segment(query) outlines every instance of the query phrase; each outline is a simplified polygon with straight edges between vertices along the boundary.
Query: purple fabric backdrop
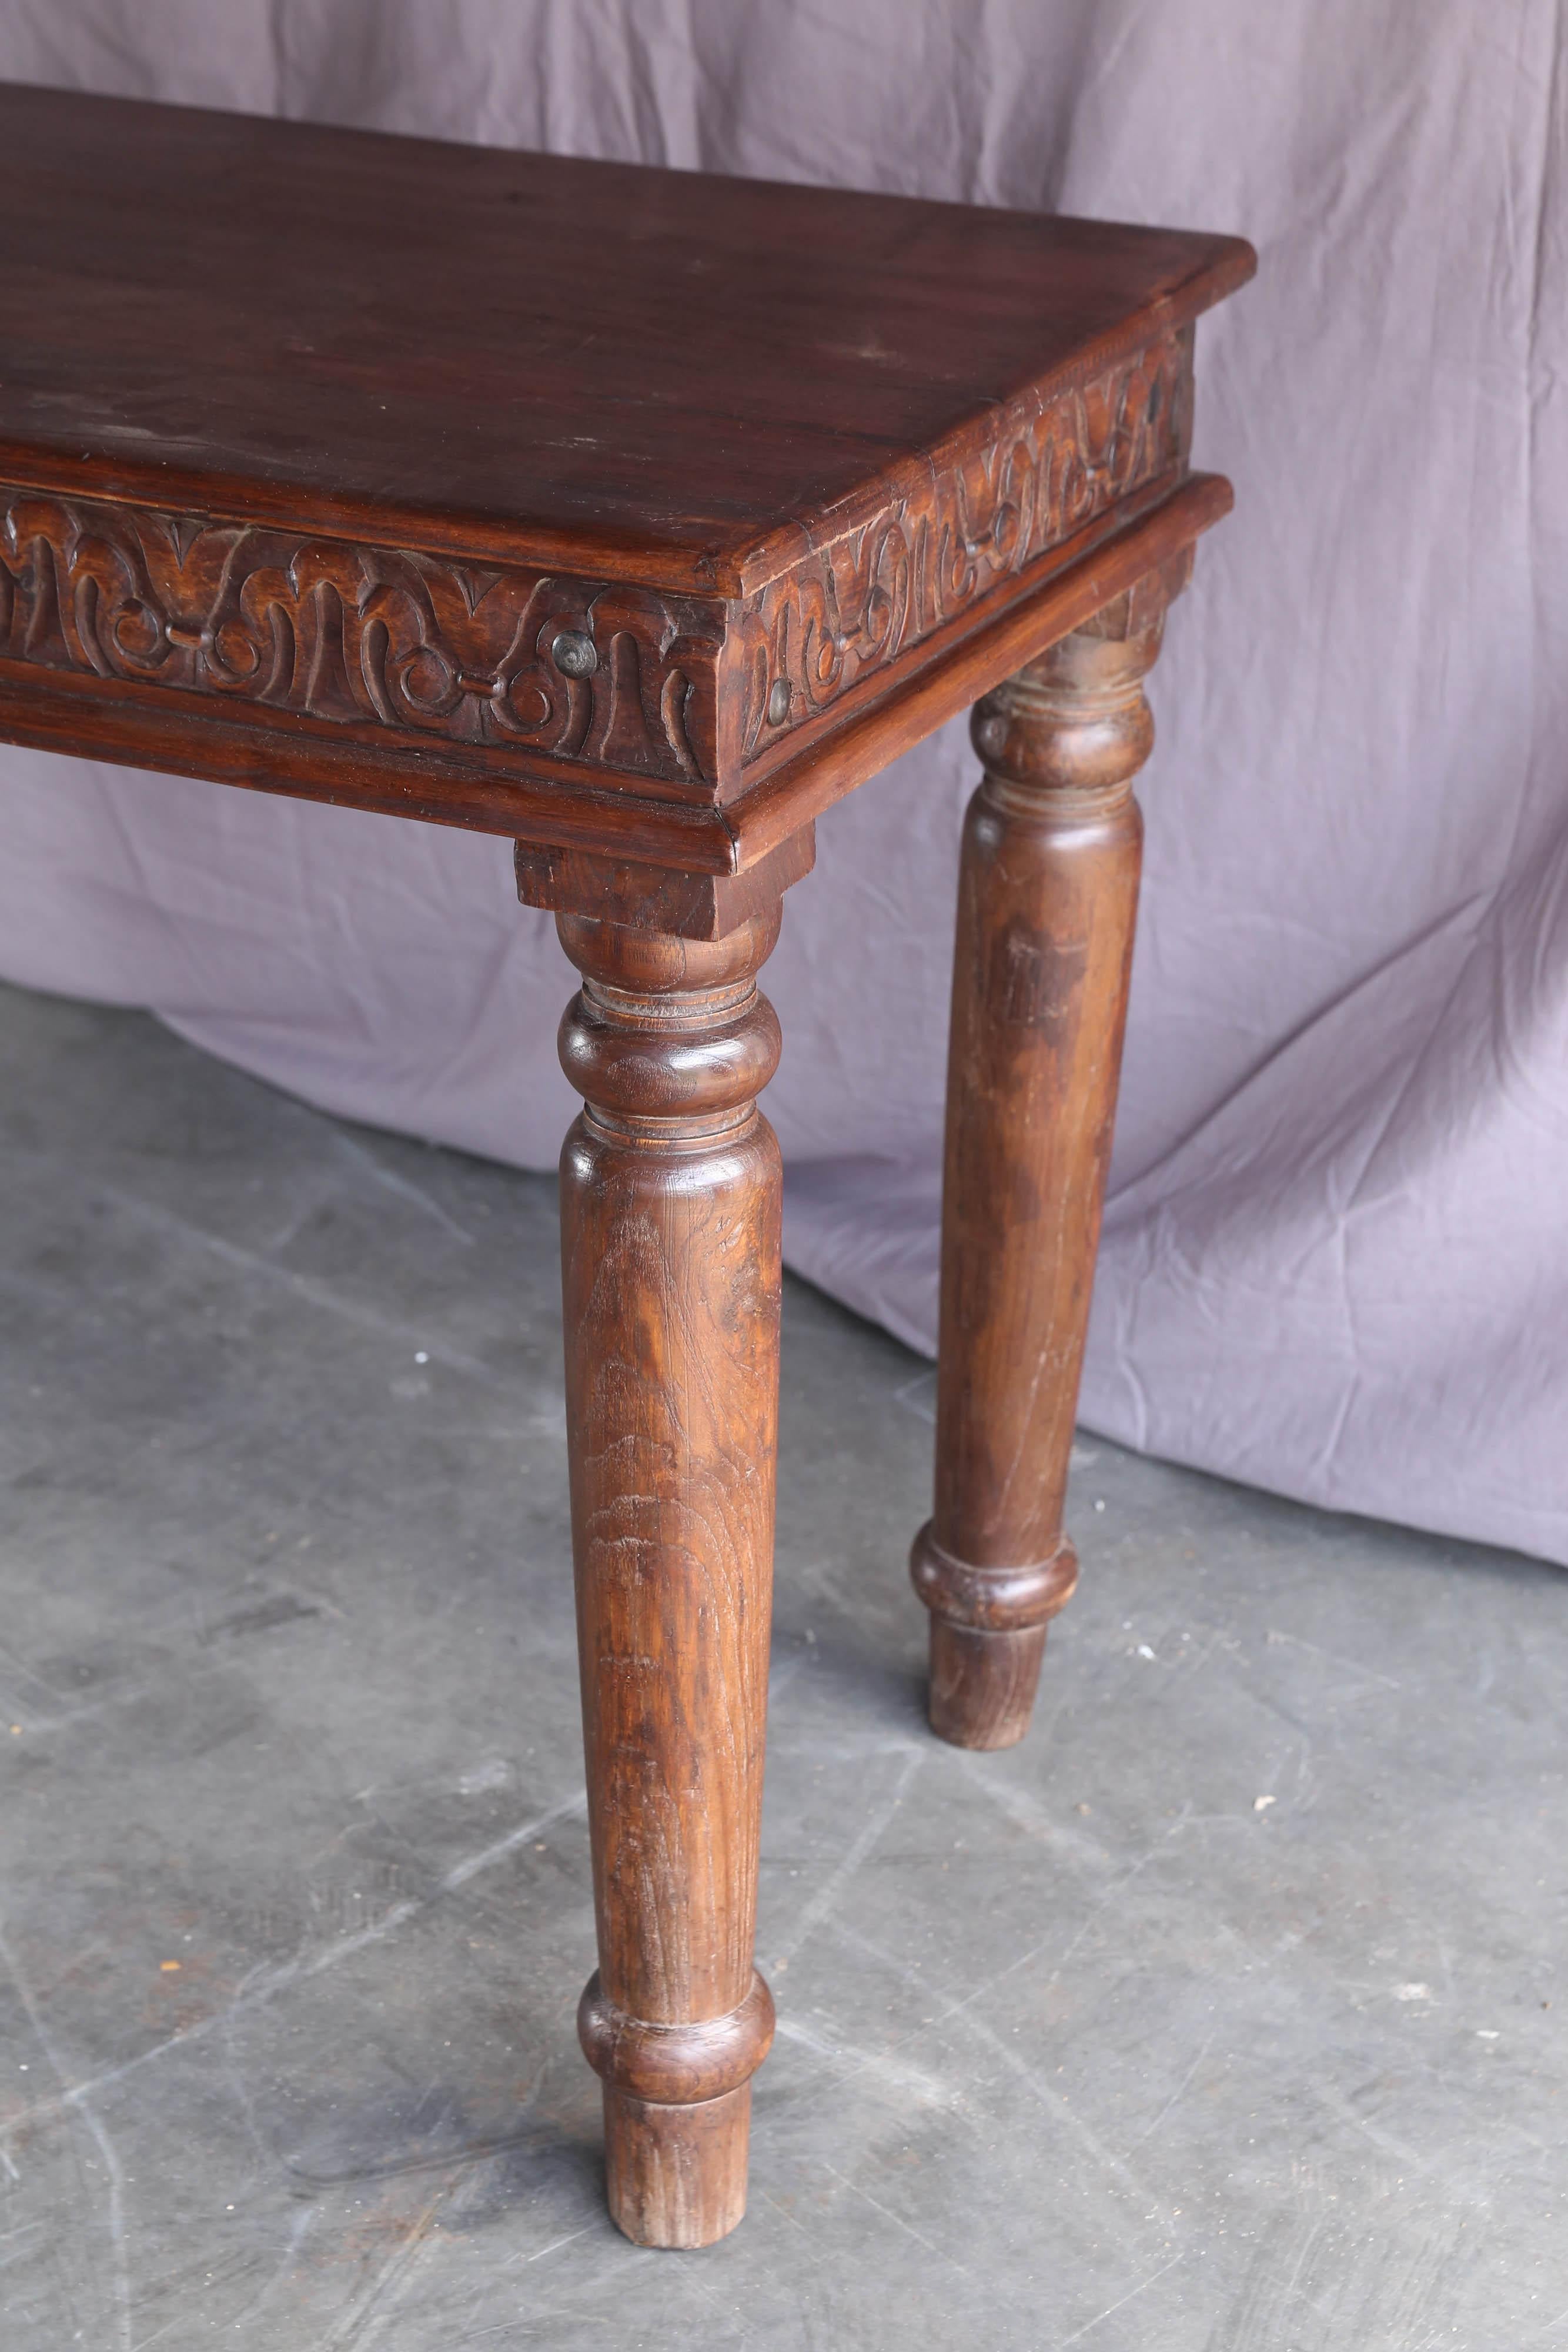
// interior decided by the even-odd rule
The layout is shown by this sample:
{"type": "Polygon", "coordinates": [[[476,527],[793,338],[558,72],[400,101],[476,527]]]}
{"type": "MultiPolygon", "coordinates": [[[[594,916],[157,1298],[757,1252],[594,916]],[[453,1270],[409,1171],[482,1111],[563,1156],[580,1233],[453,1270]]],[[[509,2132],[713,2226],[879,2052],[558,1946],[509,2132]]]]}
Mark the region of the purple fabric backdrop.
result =
{"type": "MultiPolygon", "coordinates": [[[[1205,545],[1153,687],[1162,739],[1145,784],[1150,842],[1124,1091],[1082,1410],[1091,1425],[1142,1447],[1316,1500],[1568,1559],[1568,99],[1562,11],[1542,1],[1426,0],[0,0],[0,72],[16,78],[477,140],[1245,232],[1261,249],[1260,280],[1200,329],[1197,460],[1233,475],[1239,514],[1205,545]]],[[[0,971],[37,986],[152,1006],[190,1038],[322,1104],[532,1166],[551,1165],[572,1106],[552,1051],[569,977],[547,919],[517,909],[503,844],[4,751],[0,971]]],[[[789,1162],[789,1248],[795,1265],[922,1348],[934,1339],[937,1143],[956,831],[972,761],[957,728],[908,756],[821,824],[818,874],[791,894],[769,982],[788,1045],[768,1103],[789,1162]]]]}

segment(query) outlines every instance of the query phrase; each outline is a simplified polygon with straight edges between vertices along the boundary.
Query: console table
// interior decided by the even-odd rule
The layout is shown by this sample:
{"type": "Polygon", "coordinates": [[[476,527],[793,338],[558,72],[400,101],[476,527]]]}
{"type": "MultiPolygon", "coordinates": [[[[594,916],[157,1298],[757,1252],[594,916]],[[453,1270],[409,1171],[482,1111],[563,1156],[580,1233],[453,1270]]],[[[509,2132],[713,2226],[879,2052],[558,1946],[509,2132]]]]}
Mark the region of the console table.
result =
{"type": "Polygon", "coordinates": [[[586,1106],[564,1144],[561,1196],[570,1479],[599,1963],[579,2013],[583,2049],[603,2080],[610,2210],[639,2242],[695,2247],[725,2235],[744,2210],[751,2076],[769,2047],[773,2004],[752,1960],[769,1628],[780,1284],[779,1149],[756,1101],[778,1063],[779,1031],[756,978],[779,933],[782,893],[811,867],[815,815],[971,701],[982,776],[964,833],[949,1068],[935,1507],[911,1563],[931,1624],[933,1728],[977,1748],[1022,1736],[1047,1635],[1077,1572],[1060,1519],[1120,1058],[1141,834],[1131,782],[1153,740],[1142,685],[1198,534],[1228,510],[1228,485],[1188,468],[1195,319],[1254,268],[1240,240],[482,150],[10,87],[0,107],[0,738],[511,838],[521,899],[552,910],[581,984],[561,1022],[561,1057],[586,1106]]]}

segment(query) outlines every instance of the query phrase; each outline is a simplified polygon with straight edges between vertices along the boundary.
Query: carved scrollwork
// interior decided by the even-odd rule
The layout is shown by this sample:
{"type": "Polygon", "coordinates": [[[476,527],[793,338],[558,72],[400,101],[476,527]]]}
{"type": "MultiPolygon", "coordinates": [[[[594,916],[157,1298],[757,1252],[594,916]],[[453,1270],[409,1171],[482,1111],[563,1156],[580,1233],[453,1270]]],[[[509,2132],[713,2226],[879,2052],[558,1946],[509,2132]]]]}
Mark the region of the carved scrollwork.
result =
{"type": "Polygon", "coordinates": [[[31,492],[10,493],[0,530],[0,656],[47,667],[183,689],[228,700],[476,744],[532,748],[595,766],[677,780],[712,781],[716,766],[716,667],[724,631],[724,607],[644,590],[482,566],[448,558],[31,492]],[[595,659],[559,661],[553,648],[587,640],[595,659]]]}
{"type": "Polygon", "coordinates": [[[998,411],[992,432],[973,455],[934,471],[919,490],[894,500],[873,520],[815,551],[754,596],[739,615],[744,682],[743,758],[755,760],[789,730],[830,705],[861,677],[893,662],[1144,484],[1180,463],[1186,445],[1191,353],[1186,338],[1155,343],[1050,402],[1018,401],[998,411]]]}
{"type": "Polygon", "coordinates": [[[1028,393],[996,407],[984,430],[902,471],[863,522],[802,552],[779,575],[736,601],[320,536],[308,531],[0,486],[0,659],[141,688],[176,688],[264,728],[270,711],[389,733],[406,750],[431,739],[574,762],[605,778],[643,777],[734,793],[751,764],[870,677],[909,666],[921,646],[1145,485],[1179,472],[1185,462],[1190,390],[1190,336],[1158,339],[1052,398],[1028,393]]]}

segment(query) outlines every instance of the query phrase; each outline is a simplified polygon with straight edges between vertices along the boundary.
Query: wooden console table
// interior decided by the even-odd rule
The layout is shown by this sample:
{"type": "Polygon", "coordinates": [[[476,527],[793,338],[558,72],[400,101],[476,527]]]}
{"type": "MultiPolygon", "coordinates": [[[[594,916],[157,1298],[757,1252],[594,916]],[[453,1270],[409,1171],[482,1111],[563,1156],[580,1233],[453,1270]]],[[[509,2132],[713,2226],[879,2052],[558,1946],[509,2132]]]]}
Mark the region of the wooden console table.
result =
{"type": "Polygon", "coordinates": [[[950,1063],[935,1512],[912,1556],[932,1630],[931,1722],[954,1742],[997,1748],[1024,1731],[1050,1618],[1071,1594],[1076,1563],[1060,1520],[1116,1087],[1140,852],[1132,781],[1152,743],[1142,685],[1198,534],[1228,509],[1228,485],[1188,469],[1194,320],[1255,266],[1239,240],[514,154],[10,87],[0,108],[0,735],[13,741],[509,836],[522,899],[550,909],[582,983],[561,1024],[563,1065],[586,1100],[561,1161],[571,1493],[599,1958],[579,2026],[604,2088],[610,2210],[639,2242],[693,2247],[723,2236],[743,2213],[751,2076],[770,2044],[773,2003],[752,1962],[769,1625],[780,1281],[779,1150],[755,1102],[778,1062],[779,1030],[756,977],[779,933],[782,892],[812,866],[814,816],[970,701],[983,773],[964,835],[950,1063]]]}

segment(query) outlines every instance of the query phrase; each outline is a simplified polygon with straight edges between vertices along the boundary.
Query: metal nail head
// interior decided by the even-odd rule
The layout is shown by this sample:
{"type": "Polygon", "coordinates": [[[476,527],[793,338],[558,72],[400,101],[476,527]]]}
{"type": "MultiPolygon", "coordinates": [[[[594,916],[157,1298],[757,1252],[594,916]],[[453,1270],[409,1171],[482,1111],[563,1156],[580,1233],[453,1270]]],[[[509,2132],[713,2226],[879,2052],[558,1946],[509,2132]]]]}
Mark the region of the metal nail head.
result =
{"type": "Polygon", "coordinates": [[[789,718],[791,696],[790,688],[787,679],[781,677],[775,680],[769,691],[767,710],[768,722],[776,727],[783,725],[789,718]]]}
{"type": "Polygon", "coordinates": [[[592,675],[599,667],[599,655],[591,637],[584,632],[568,629],[559,632],[552,641],[551,655],[557,667],[569,677],[582,678],[592,675]]]}

